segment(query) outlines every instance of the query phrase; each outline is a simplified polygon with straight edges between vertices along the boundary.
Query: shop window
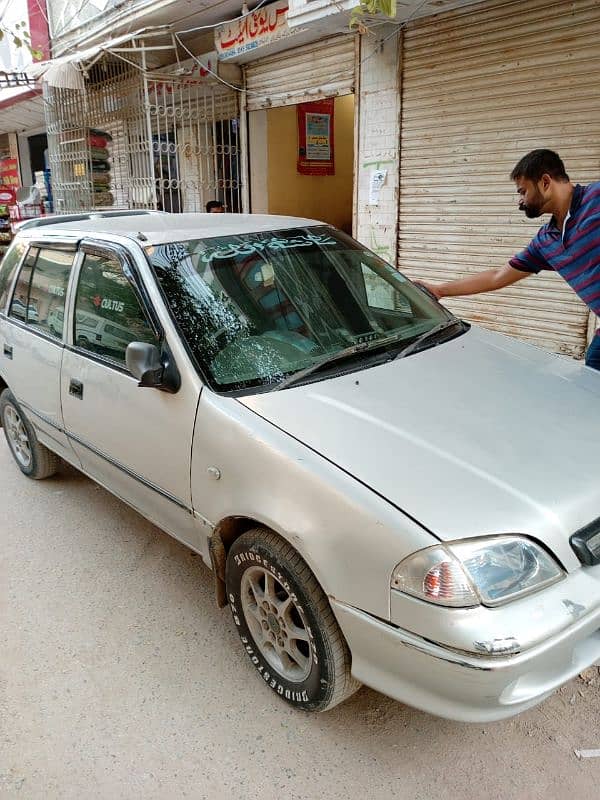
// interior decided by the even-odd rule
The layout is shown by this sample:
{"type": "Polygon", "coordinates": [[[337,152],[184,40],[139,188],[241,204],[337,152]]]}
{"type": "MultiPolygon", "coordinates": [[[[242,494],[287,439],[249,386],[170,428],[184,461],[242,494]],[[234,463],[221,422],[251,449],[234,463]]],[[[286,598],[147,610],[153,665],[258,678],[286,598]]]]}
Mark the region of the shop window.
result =
{"type": "Polygon", "coordinates": [[[75,303],[74,338],[76,345],[83,349],[105,357],[122,365],[125,365],[125,350],[131,341],[142,341],[156,344],[157,340],[145,317],[144,313],[128,280],[124,274],[119,260],[115,257],[86,254],[81,268],[75,303]]]}

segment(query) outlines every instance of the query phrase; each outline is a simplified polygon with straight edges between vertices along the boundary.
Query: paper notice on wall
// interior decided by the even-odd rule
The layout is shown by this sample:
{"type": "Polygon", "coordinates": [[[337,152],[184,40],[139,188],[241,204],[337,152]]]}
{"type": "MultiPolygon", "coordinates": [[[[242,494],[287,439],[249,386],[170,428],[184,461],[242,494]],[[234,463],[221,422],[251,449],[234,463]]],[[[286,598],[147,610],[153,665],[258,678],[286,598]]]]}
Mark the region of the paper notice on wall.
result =
{"type": "Polygon", "coordinates": [[[387,170],[376,169],[378,170],[372,170],[370,175],[369,192],[369,199],[368,204],[377,206],[379,203],[379,199],[380,191],[385,182],[387,175],[387,170]]]}

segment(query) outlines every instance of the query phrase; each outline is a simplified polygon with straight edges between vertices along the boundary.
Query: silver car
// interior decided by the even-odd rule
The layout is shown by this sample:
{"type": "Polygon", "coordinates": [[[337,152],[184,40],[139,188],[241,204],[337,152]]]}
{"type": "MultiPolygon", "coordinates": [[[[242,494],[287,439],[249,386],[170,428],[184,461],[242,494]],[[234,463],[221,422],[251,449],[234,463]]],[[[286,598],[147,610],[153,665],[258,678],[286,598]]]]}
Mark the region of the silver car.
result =
{"type": "Polygon", "coordinates": [[[214,573],[216,602],[229,606],[245,652],[265,685],[297,709],[323,712],[345,699],[363,683],[406,703],[447,718],[480,722],[509,716],[533,706],[600,657],[600,484],[596,474],[600,424],[600,375],[580,364],[462,322],[381,259],[338,230],[316,221],[272,216],[162,214],[76,220],[21,231],[3,261],[0,276],[0,418],[15,461],[24,474],[37,479],[51,476],[64,458],[202,556],[214,573]],[[19,304],[39,308],[38,319],[23,317],[19,304]]]}

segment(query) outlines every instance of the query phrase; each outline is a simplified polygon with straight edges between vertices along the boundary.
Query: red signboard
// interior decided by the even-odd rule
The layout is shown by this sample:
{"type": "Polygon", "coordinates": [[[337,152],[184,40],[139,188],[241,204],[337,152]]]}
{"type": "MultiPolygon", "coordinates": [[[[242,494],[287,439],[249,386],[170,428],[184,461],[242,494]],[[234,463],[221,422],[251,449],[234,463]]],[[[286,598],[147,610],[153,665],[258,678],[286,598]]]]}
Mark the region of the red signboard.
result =
{"type": "Polygon", "coordinates": [[[4,157],[6,158],[0,158],[0,185],[16,187],[19,186],[19,176],[18,163],[16,158],[4,157]]]}
{"type": "Polygon", "coordinates": [[[298,136],[298,151],[297,170],[300,174],[313,175],[335,175],[334,156],[334,98],[299,104],[297,108],[298,136]]]}
{"type": "Polygon", "coordinates": [[[14,204],[16,201],[16,196],[15,191],[13,188],[1,185],[0,186],[0,205],[4,206],[10,204],[14,204]]]}

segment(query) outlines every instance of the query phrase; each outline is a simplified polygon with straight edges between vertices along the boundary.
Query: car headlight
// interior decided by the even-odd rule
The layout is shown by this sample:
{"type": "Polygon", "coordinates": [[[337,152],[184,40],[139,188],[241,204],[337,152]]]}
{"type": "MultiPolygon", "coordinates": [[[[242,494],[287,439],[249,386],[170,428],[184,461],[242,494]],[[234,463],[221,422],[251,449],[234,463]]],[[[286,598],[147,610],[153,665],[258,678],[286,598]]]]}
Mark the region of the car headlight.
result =
{"type": "Polygon", "coordinates": [[[419,551],[403,560],[393,571],[391,587],[398,590],[431,603],[452,607],[467,607],[479,605],[493,606],[507,602],[530,592],[538,590],[562,578],[565,573],[549,554],[533,541],[521,536],[504,535],[500,536],[466,540],[435,546],[419,551]]]}

